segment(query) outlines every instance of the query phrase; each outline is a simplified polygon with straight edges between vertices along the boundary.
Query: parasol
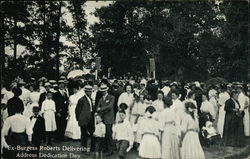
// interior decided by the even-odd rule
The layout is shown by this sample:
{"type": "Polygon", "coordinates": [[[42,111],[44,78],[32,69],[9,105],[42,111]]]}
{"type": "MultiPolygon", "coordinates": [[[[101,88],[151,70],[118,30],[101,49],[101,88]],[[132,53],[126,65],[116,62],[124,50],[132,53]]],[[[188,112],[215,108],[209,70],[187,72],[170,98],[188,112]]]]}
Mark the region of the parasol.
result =
{"type": "Polygon", "coordinates": [[[78,77],[76,76],[81,76],[85,74],[85,72],[81,70],[74,70],[70,72],[69,72],[67,76],[68,79],[78,77]]]}
{"type": "Polygon", "coordinates": [[[212,78],[206,81],[205,83],[208,85],[214,85],[227,84],[228,82],[227,83],[226,79],[219,77],[214,77],[216,78],[212,78]]]}

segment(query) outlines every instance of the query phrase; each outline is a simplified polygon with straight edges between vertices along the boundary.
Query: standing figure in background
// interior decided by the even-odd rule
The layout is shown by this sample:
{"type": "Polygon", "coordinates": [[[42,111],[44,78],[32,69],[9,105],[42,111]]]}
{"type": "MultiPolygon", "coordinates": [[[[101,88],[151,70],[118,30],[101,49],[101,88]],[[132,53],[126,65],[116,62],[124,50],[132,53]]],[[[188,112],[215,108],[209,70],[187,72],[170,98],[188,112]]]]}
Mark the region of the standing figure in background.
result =
{"type": "Polygon", "coordinates": [[[143,158],[151,158],[149,159],[161,158],[161,146],[159,141],[160,129],[160,125],[158,121],[156,121],[155,116],[155,108],[152,106],[150,106],[146,108],[146,110],[145,119],[142,120],[138,131],[140,131],[140,133],[142,136],[142,138],[139,149],[139,156],[143,158]]]}
{"type": "MultiPolygon", "coordinates": [[[[217,128],[218,132],[221,136],[222,138],[223,136],[224,123],[225,119],[225,103],[230,97],[230,96],[224,87],[221,90],[221,94],[220,92],[218,102],[219,106],[219,110],[218,117],[217,128]]],[[[212,93],[210,93],[210,98],[211,98],[216,95],[212,93]]]]}
{"type": "Polygon", "coordinates": [[[24,110],[24,113],[23,114],[29,118],[33,115],[33,108],[34,106],[38,106],[39,104],[40,94],[38,85],[33,85],[33,90],[34,91],[30,92],[28,99],[27,105],[24,110]]]}
{"type": "Polygon", "coordinates": [[[72,94],[69,98],[69,109],[68,107],[69,112],[68,116],[68,120],[65,132],[65,136],[71,139],[75,140],[79,140],[81,137],[81,130],[76,119],[75,112],[76,107],[78,100],[82,97],[78,95],[79,87],[77,84],[73,86],[73,96],[72,94]]]}
{"type": "Polygon", "coordinates": [[[180,145],[179,141],[180,135],[180,127],[177,114],[174,112],[173,108],[170,108],[171,104],[172,106],[172,102],[171,98],[166,97],[164,100],[165,108],[161,113],[159,117],[160,124],[162,133],[161,144],[162,142],[162,159],[180,159],[180,150],[179,145],[180,145]]]}
{"type": "Polygon", "coordinates": [[[243,88],[240,84],[238,87],[238,90],[237,90],[239,94],[238,99],[238,100],[240,104],[240,108],[243,112],[244,110],[244,115],[243,119],[244,129],[245,136],[250,136],[250,127],[249,129],[250,125],[249,112],[249,104],[250,106],[249,100],[249,96],[248,98],[244,92],[243,93],[243,88]]]}
{"type": "Polygon", "coordinates": [[[24,105],[22,100],[18,97],[22,94],[22,90],[19,88],[13,88],[12,91],[14,95],[14,97],[10,98],[7,102],[7,106],[8,116],[11,116],[15,114],[16,109],[17,105],[21,107],[23,108],[21,109],[24,109],[24,105]]]}
{"type": "Polygon", "coordinates": [[[195,114],[196,108],[196,107],[193,102],[186,102],[185,104],[185,108],[186,110],[184,114],[183,119],[181,123],[181,134],[182,132],[181,139],[181,145],[182,143],[181,152],[181,158],[186,159],[205,159],[204,151],[203,150],[201,146],[198,133],[199,133],[199,127],[198,120],[195,114]]]}
{"type": "Polygon", "coordinates": [[[114,96],[108,94],[108,89],[107,85],[103,84],[100,86],[100,90],[102,93],[102,97],[99,101],[98,105],[97,106],[97,112],[101,114],[103,121],[106,127],[105,142],[105,147],[107,152],[106,156],[110,156],[113,154],[112,141],[112,125],[113,125],[115,121],[114,120],[114,99],[115,101],[114,96]]]}
{"type": "Polygon", "coordinates": [[[119,96],[117,105],[119,106],[122,103],[126,103],[128,105],[128,109],[126,111],[126,116],[129,121],[130,119],[130,112],[132,108],[132,106],[134,102],[133,88],[131,84],[129,83],[128,83],[123,87],[125,88],[125,92],[124,92],[119,96]]]}
{"type": "Polygon", "coordinates": [[[223,138],[226,146],[240,147],[245,146],[245,140],[243,120],[244,114],[245,113],[244,110],[240,109],[240,104],[238,101],[238,92],[234,91],[232,91],[230,95],[230,99],[228,99],[225,103],[225,107],[224,109],[226,113],[225,116],[225,120],[223,134],[223,138]]]}
{"type": "Polygon", "coordinates": [[[68,97],[64,89],[65,88],[64,81],[65,80],[58,80],[59,88],[57,92],[56,93],[55,92],[53,97],[56,105],[56,119],[57,129],[56,133],[55,138],[57,141],[64,141],[65,129],[66,129],[68,112],[68,97]]]}
{"type": "Polygon", "coordinates": [[[93,105],[91,100],[92,86],[88,85],[85,85],[84,89],[85,93],[84,93],[85,95],[79,99],[76,106],[75,111],[76,120],[78,121],[78,125],[80,126],[81,130],[81,144],[83,147],[84,148],[83,153],[87,155],[91,155],[90,154],[91,143],[93,142],[93,134],[95,130],[95,125],[94,116],[93,105]]]}
{"type": "Polygon", "coordinates": [[[52,99],[52,93],[50,92],[47,93],[47,98],[42,104],[41,113],[43,116],[45,120],[46,139],[47,145],[52,145],[52,142],[53,132],[57,130],[56,120],[55,117],[56,107],[55,103],[52,99]]]}
{"type": "Polygon", "coordinates": [[[37,151],[34,152],[38,155],[39,155],[40,146],[42,142],[43,141],[44,141],[46,137],[45,130],[45,121],[43,117],[39,115],[40,109],[38,106],[34,106],[33,109],[33,116],[30,117],[31,123],[31,129],[33,130],[32,137],[32,143],[36,148],[37,146],[37,151]]]}

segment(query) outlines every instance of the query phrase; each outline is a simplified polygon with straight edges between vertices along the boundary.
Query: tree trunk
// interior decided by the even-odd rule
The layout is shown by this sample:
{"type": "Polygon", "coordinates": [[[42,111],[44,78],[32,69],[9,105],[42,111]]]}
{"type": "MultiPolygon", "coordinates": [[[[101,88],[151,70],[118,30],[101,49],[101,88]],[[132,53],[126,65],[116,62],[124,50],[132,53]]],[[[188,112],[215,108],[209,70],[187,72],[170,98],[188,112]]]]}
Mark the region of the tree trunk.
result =
{"type": "MultiPolygon", "coordinates": [[[[1,36],[0,36],[0,40],[1,60],[2,62],[1,69],[2,71],[5,67],[4,63],[5,59],[5,38],[4,40],[5,36],[5,32],[4,27],[2,27],[0,30],[0,35],[3,35],[1,36]]],[[[4,25],[4,14],[3,9],[1,4],[0,8],[1,12],[0,17],[0,26],[5,26],[4,25]]]]}
{"type": "Polygon", "coordinates": [[[13,41],[14,39],[14,60],[18,59],[17,58],[17,41],[16,37],[17,39],[16,33],[17,35],[17,21],[15,15],[14,17],[14,34],[13,39],[14,37],[13,41]]]}
{"type": "Polygon", "coordinates": [[[59,44],[60,46],[60,40],[59,42],[60,38],[60,23],[61,11],[62,1],[60,1],[59,4],[57,19],[57,32],[56,39],[57,45],[55,49],[56,53],[56,61],[57,59],[56,64],[56,72],[57,70],[56,74],[56,78],[59,79],[60,74],[59,69],[60,63],[60,59],[59,54],[60,50],[59,46],[60,48],[59,44]]]}

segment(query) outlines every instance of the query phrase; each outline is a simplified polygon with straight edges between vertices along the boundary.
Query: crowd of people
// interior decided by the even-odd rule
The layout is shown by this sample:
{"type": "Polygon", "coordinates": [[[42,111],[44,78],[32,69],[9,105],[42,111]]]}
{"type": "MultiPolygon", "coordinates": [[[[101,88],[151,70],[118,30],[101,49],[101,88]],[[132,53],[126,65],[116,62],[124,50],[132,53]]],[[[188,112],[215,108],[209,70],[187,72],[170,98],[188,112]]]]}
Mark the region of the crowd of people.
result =
{"type": "Polygon", "coordinates": [[[136,80],[122,80],[108,79],[94,80],[90,78],[78,77],[70,79],[68,79],[62,75],[58,81],[53,80],[49,80],[44,77],[37,79],[31,78],[28,82],[19,77],[15,78],[11,83],[3,83],[1,90],[2,144],[2,148],[9,158],[16,158],[18,150],[11,150],[15,153],[8,153],[9,147],[31,145],[37,147],[35,153],[39,154],[39,145],[44,144],[50,146],[54,144],[53,142],[64,142],[70,139],[81,143],[82,151],[85,155],[89,155],[94,151],[97,158],[103,158],[103,156],[111,156],[117,150],[119,158],[126,158],[128,152],[132,149],[137,150],[140,158],[185,159],[191,158],[198,159],[204,159],[205,155],[202,147],[217,144],[228,146],[239,147],[245,146],[245,137],[250,135],[249,120],[249,109],[250,85],[237,82],[218,84],[211,84],[196,82],[188,83],[172,81],[158,81],[153,79],[147,80],[143,78],[136,80]]]}

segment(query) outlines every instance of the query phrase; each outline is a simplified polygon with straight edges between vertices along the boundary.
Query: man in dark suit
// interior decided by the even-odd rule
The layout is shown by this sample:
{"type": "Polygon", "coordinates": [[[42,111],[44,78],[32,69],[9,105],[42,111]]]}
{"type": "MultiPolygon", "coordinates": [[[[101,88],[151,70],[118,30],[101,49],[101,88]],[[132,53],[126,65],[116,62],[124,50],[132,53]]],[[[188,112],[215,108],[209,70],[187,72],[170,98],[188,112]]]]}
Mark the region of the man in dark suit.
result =
{"type": "Polygon", "coordinates": [[[112,124],[114,124],[114,103],[115,99],[114,96],[108,94],[108,89],[107,85],[103,84],[100,87],[100,91],[101,91],[103,95],[101,99],[99,101],[97,107],[97,112],[101,114],[103,119],[103,121],[106,127],[105,141],[106,145],[107,152],[107,156],[111,156],[113,154],[112,143],[112,124]]]}
{"type": "Polygon", "coordinates": [[[59,80],[58,83],[59,87],[58,91],[54,94],[54,101],[56,105],[56,118],[57,130],[55,135],[55,139],[58,141],[62,141],[64,140],[64,136],[67,122],[66,117],[67,119],[68,111],[68,98],[67,94],[64,90],[65,85],[64,84],[64,80],[59,80]]]}
{"type": "Polygon", "coordinates": [[[81,143],[84,148],[83,154],[90,155],[90,151],[91,143],[93,140],[93,135],[95,128],[94,116],[93,105],[91,100],[92,86],[88,85],[87,85],[84,87],[85,95],[79,99],[75,109],[76,119],[81,129],[81,143]]]}

